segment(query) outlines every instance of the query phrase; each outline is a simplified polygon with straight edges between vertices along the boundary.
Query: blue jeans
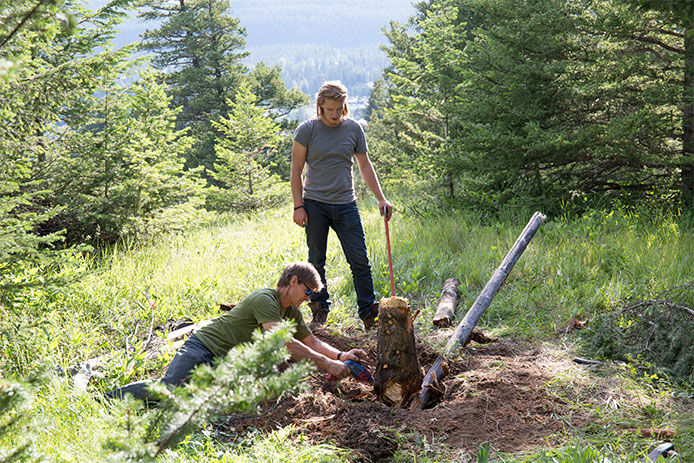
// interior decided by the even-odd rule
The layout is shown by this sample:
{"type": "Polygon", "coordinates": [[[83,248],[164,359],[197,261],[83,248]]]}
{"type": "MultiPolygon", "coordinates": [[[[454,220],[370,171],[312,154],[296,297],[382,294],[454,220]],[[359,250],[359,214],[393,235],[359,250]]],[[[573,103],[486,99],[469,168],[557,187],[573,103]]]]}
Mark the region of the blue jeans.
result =
{"type": "Polygon", "coordinates": [[[327,311],[330,304],[325,273],[326,253],[329,228],[334,230],[341,244],[344,254],[352,272],[354,286],[357,298],[358,311],[360,318],[364,319],[371,314],[370,306],[375,302],[375,296],[372,275],[365,242],[365,235],[356,202],[345,204],[329,204],[304,198],[303,203],[305,211],[308,217],[308,222],[305,228],[307,244],[309,252],[308,260],[317,269],[325,288],[318,293],[311,296],[311,302],[319,301],[327,311]]]}
{"type": "MultiPolygon", "coordinates": [[[[194,368],[198,365],[203,363],[210,364],[214,361],[214,355],[195,335],[191,335],[179,349],[167,368],[165,375],[160,381],[171,386],[178,386],[187,383],[194,368]]],[[[152,402],[156,402],[156,398],[149,391],[149,385],[153,384],[157,380],[146,380],[131,383],[125,386],[109,391],[106,395],[112,398],[121,398],[128,394],[132,394],[135,398],[152,402]]]]}

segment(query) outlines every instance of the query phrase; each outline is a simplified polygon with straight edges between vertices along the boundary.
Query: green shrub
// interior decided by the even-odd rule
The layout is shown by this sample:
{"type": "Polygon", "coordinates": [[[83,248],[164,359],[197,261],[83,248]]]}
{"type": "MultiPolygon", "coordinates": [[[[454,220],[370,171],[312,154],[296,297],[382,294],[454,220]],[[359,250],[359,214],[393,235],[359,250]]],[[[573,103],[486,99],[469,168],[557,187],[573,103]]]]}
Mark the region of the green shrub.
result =
{"type": "Polygon", "coordinates": [[[694,384],[694,313],[690,308],[694,299],[694,281],[654,298],[626,305],[622,304],[616,308],[599,313],[588,329],[583,332],[587,350],[594,356],[621,361],[630,362],[633,367],[643,371],[647,375],[663,373],[679,381],[694,384]]]}

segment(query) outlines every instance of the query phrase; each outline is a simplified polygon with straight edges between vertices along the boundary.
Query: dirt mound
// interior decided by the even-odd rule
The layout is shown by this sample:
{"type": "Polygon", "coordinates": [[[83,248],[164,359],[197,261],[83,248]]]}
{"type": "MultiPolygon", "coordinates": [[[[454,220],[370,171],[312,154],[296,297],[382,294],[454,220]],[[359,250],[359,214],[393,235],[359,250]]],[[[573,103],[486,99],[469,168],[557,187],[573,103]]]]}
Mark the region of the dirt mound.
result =
{"type": "MultiPolygon", "coordinates": [[[[506,341],[483,346],[466,348],[461,356],[450,364],[451,372],[442,382],[444,390],[440,400],[428,409],[417,411],[390,408],[377,401],[371,386],[349,380],[326,382],[326,373],[318,372],[311,378],[312,390],[308,393],[267,406],[265,412],[259,417],[229,421],[222,426],[228,432],[251,426],[269,430],[294,424],[298,432],[317,442],[330,442],[340,447],[353,450],[357,461],[376,462],[392,456],[398,446],[399,436],[415,431],[445,443],[455,450],[474,451],[480,443],[489,441],[494,448],[507,452],[528,450],[544,443],[547,437],[561,431],[563,424],[558,417],[570,415],[567,405],[551,398],[542,387],[550,378],[550,370],[556,368],[556,362],[546,358],[541,350],[529,344],[506,341]],[[552,363],[551,368],[544,363],[552,363]]],[[[375,362],[376,339],[370,334],[339,334],[318,330],[317,335],[342,350],[360,347],[367,351],[373,366],[375,362]]],[[[428,368],[438,355],[421,343],[418,350],[422,368],[428,368]]],[[[571,420],[584,421],[574,414],[571,420]]]]}

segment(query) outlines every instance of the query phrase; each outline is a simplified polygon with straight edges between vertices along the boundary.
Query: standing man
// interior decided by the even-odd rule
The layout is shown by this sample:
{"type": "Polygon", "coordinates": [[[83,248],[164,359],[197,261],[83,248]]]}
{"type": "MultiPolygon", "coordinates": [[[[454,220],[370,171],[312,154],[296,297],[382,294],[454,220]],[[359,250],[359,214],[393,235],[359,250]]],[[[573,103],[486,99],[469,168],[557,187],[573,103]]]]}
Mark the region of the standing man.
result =
{"type": "MultiPolygon", "coordinates": [[[[270,330],[283,320],[293,320],[296,325],[293,339],[286,346],[294,360],[308,359],[318,367],[327,371],[339,379],[347,376],[351,373],[344,360],[368,361],[367,353],[360,349],[353,349],[347,352],[342,352],[313,335],[303,319],[299,306],[314,293],[322,288],[320,277],[312,265],[305,262],[295,262],[285,267],[275,289],[267,288],[254,291],[228,312],[202,325],[180,348],[167,368],[165,375],[160,381],[167,385],[174,387],[186,383],[195,367],[201,363],[212,364],[216,358],[224,357],[230,349],[242,343],[250,342],[254,331],[258,329],[270,330]]],[[[153,381],[146,380],[132,383],[108,392],[107,396],[117,399],[129,394],[139,399],[152,401],[157,400],[150,395],[149,386],[153,381]]]]}
{"type": "Polygon", "coordinates": [[[314,265],[320,276],[323,287],[321,291],[311,296],[310,306],[313,316],[311,326],[318,326],[326,321],[330,304],[325,275],[326,251],[329,228],[333,228],[341,244],[347,261],[351,269],[357,298],[358,312],[366,330],[374,328],[379,306],[376,302],[370,265],[366,249],[365,236],[357,205],[352,172],[353,156],[356,160],[361,176],[378,201],[379,211],[389,219],[392,213],[392,205],[386,200],[371,162],[367,154],[367,145],[363,129],[357,122],[348,117],[347,88],[338,81],[330,81],[323,84],[316,96],[316,118],[305,121],[296,130],[292,149],[291,184],[294,207],[293,219],[296,224],[305,228],[310,263],[314,265]],[[305,182],[301,180],[305,164],[306,170],[305,182]]]}

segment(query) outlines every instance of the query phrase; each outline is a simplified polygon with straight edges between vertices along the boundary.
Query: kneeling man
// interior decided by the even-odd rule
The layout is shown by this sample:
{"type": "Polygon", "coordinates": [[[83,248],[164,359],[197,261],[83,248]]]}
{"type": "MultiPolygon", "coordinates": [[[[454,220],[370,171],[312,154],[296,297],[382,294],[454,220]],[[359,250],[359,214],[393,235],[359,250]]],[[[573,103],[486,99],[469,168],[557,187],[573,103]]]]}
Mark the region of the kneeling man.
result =
{"type": "MultiPolygon", "coordinates": [[[[225,356],[230,349],[239,344],[251,341],[253,332],[257,329],[270,330],[282,320],[293,320],[296,326],[294,337],[287,345],[288,350],[294,360],[309,359],[318,367],[324,369],[339,379],[350,375],[349,369],[343,362],[347,360],[367,361],[367,355],[362,349],[353,349],[347,352],[342,352],[317,338],[311,331],[304,321],[299,307],[304,302],[310,300],[310,296],[322,289],[321,279],[317,271],[310,263],[296,262],[289,265],[284,269],[275,289],[270,288],[258,289],[247,296],[232,309],[219,317],[203,324],[180,348],[168,367],[161,381],[167,385],[176,386],[186,383],[195,367],[203,363],[212,364],[215,358],[225,356]]],[[[131,393],[135,398],[152,400],[148,387],[152,380],[132,383],[109,392],[108,396],[118,398],[131,393]]]]}

